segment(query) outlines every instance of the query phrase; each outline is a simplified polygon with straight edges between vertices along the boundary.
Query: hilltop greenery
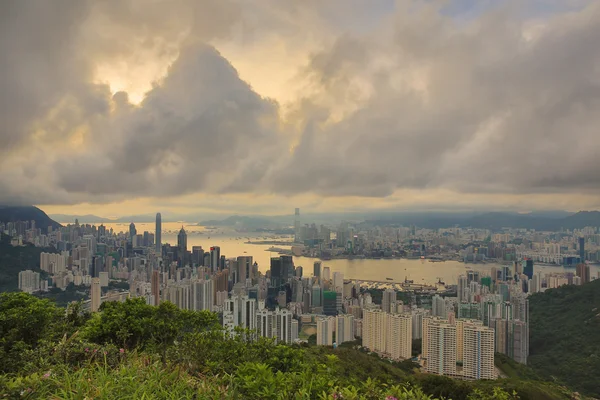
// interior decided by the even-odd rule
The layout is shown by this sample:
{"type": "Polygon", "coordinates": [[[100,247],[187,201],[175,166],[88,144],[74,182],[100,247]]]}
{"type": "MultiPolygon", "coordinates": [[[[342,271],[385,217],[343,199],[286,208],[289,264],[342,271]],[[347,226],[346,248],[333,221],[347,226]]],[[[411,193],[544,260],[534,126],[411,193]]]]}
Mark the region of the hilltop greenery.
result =
{"type": "Polygon", "coordinates": [[[221,328],[216,313],[181,310],[166,301],[157,307],[146,305],[142,299],[133,299],[123,303],[111,302],[103,304],[100,312],[92,315],[83,311],[78,302],[65,309],[57,308],[52,302],[23,293],[5,293],[0,295],[0,392],[11,398],[45,399],[49,398],[72,399],[96,398],[109,399],[178,399],[185,398],[208,399],[417,399],[567,399],[571,397],[565,389],[554,384],[512,378],[495,381],[464,382],[443,377],[419,373],[416,365],[408,361],[398,363],[385,360],[361,350],[357,342],[345,344],[338,349],[305,345],[276,344],[270,339],[258,338],[251,332],[241,330],[233,338],[221,328]]]}
{"type": "Polygon", "coordinates": [[[528,364],[541,376],[563,382],[586,394],[600,396],[600,380],[598,376],[600,369],[600,280],[596,280],[582,286],[567,285],[530,296],[530,355],[528,364]]]}
{"type": "Polygon", "coordinates": [[[55,248],[46,248],[36,247],[32,244],[26,243],[22,246],[12,246],[10,237],[0,233],[0,292],[13,291],[18,290],[18,275],[20,271],[29,269],[34,271],[43,273],[40,269],[40,254],[43,252],[56,252],[55,248]]]}

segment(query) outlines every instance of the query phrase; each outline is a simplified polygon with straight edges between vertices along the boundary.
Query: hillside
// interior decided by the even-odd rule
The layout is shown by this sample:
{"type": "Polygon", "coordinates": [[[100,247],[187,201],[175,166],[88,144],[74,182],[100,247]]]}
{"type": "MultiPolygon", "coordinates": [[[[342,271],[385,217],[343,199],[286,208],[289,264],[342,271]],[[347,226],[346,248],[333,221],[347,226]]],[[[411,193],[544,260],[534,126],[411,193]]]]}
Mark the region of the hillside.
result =
{"type": "Polygon", "coordinates": [[[234,338],[220,327],[217,314],[206,311],[186,311],[166,302],[157,307],[147,305],[143,298],[103,304],[100,312],[93,315],[84,312],[76,305],[64,310],[47,301],[22,293],[0,294],[0,393],[7,393],[9,398],[22,398],[23,394],[30,399],[65,398],[156,399],[163,398],[232,399],[376,399],[433,400],[438,399],[471,400],[514,399],[508,394],[515,392],[520,400],[558,400],[571,398],[569,392],[555,384],[523,377],[486,381],[466,382],[438,376],[419,373],[412,361],[390,362],[358,349],[357,343],[346,343],[336,349],[321,346],[277,344],[266,338],[253,338],[250,332],[241,330],[234,338]]]}
{"type": "Polygon", "coordinates": [[[548,290],[543,293],[534,294],[530,298],[530,356],[528,362],[532,369],[544,377],[556,379],[584,393],[600,397],[600,380],[598,376],[600,369],[600,279],[581,286],[570,285],[548,290]]]}
{"type": "Polygon", "coordinates": [[[18,290],[18,275],[20,271],[30,269],[36,272],[41,272],[40,267],[40,253],[44,252],[56,252],[55,248],[46,248],[36,247],[30,244],[26,244],[22,246],[13,247],[10,243],[10,237],[0,233],[0,292],[13,291],[18,290]]]}
{"type": "Polygon", "coordinates": [[[3,222],[28,221],[34,220],[37,228],[40,228],[44,234],[47,230],[48,226],[52,226],[55,229],[59,228],[61,225],[46,215],[46,213],[34,206],[4,206],[0,205],[0,221],[3,222]]]}

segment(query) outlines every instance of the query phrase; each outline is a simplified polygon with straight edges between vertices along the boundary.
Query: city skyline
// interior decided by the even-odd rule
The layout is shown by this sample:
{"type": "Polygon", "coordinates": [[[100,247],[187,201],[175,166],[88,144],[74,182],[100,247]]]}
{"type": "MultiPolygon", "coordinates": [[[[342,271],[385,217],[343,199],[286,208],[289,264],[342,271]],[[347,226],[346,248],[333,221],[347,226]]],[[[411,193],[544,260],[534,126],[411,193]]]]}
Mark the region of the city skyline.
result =
{"type": "Polygon", "coordinates": [[[384,0],[369,3],[336,1],[295,3],[266,0],[258,5],[245,1],[173,2],[157,1],[153,8],[138,0],[102,3],[88,1],[47,3],[2,2],[0,12],[8,20],[2,24],[0,79],[4,100],[0,116],[6,123],[0,130],[0,204],[38,205],[48,213],[121,215],[188,212],[262,214],[280,214],[297,207],[308,212],[391,210],[511,209],[516,211],[563,209],[570,211],[600,209],[596,128],[598,124],[598,55],[593,44],[600,38],[600,4],[591,0],[511,2],[384,0]]]}

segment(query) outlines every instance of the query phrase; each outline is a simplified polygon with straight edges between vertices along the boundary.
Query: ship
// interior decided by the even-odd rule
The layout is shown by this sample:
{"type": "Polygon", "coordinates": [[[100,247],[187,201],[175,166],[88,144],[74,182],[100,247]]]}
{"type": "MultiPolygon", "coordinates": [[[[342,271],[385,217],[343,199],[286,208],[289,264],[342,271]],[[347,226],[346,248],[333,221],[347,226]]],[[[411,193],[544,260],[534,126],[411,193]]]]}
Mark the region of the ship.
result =
{"type": "Polygon", "coordinates": [[[394,279],[387,277],[386,276],[386,280],[392,281],[394,279]]]}

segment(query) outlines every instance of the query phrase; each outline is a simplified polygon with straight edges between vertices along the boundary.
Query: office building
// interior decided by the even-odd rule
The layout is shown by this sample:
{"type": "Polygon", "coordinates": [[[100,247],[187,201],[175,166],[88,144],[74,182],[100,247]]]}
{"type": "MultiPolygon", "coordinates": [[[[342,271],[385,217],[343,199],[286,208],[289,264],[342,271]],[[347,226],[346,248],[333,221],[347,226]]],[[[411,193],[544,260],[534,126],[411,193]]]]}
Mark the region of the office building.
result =
{"type": "Polygon", "coordinates": [[[525,258],[522,262],[523,268],[523,272],[527,277],[528,279],[532,279],[534,272],[534,264],[533,260],[529,258],[525,258]]]}
{"type": "Polygon", "coordinates": [[[300,242],[303,240],[300,236],[300,210],[299,208],[295,208],[294,229],[294,242],[300,242]]]}
{"type": "Polygon", "coordinates": [[[215,273],[219,271],[220,269],[220,258],[221,260],[220,247],[218,246],[213,246],[211,247],[210,248],[210,263],[209,267],[210,267],[212,272],[215,273]]]}
{"type": "Polygon", "coordinates": [[[129,239],[130,243],[132,243],[134,242],[134,238],[137,234],[137,231],[134,223],[132,222],[131,221],[129,228],[129,239]]]}
{"type": "Polygon", "coordinates": [[[162,252],[162,223],[161,214],[157,212],[156,216],[155,227],[155,251],[159,256],[162,252]]]}
{"type": "Polygon", "coordinates": [[[252,267],[253,265],[253,256],[237,256],[237,264],[236,283],[241,282],[245,284],[246,279],[253,279],[252,267]]]}
{"type": "Polygon", "coordinates": [[[317,345],[329,346],[333,346],[333,338],[336,322],[336,317],[322,317],[317,320],[317,345]]]}
{"type": "Polygon", "coordinates": [[[203,266],[204,264],[204,249],[200,246],[192,246],[191,262],[193,266],[203,266]]]}
{"type": "Polygon", "coordinates": [[[342,293],[343,291],[344,276],[342,272],[334,272],[333,275],[333,287],[336,292],[342,293]]]}
{"type": "Polygon", "coordinates": [[[586,258],[585,255],[585,238],[583,237],[579,237],[578,241],[579,245],[579,252],[581,263],[585,263],[586,258]]]}
{"type": "Polygon", "coordinates": [[[187,234],[182,226],[178,234],[178,253],[180,261],[180,265],[181,267],[185,266],[185,265],[187,261],[187,234]]]}
{"type": "Polygon", "coordinates": [[[321,274],[321,263],[320,261],[316,261],[314,262],[313,271],[313,276],[319,278],[320,280],[321,274]]]}
{"type": "Polygon", "coordinates": [[[323,313],[328,316],[336,316],[338,313],[338,296],[340,296],[337,292],[333,291],[323,291],[323,313]]]}
{"type": "Polygon", "coordinates": [[[321,307],[322,303],[321,302],[322,295],[321,288],[319,285],[315,284],[312,288],[311,302],[312,307],[321,307]]]}

